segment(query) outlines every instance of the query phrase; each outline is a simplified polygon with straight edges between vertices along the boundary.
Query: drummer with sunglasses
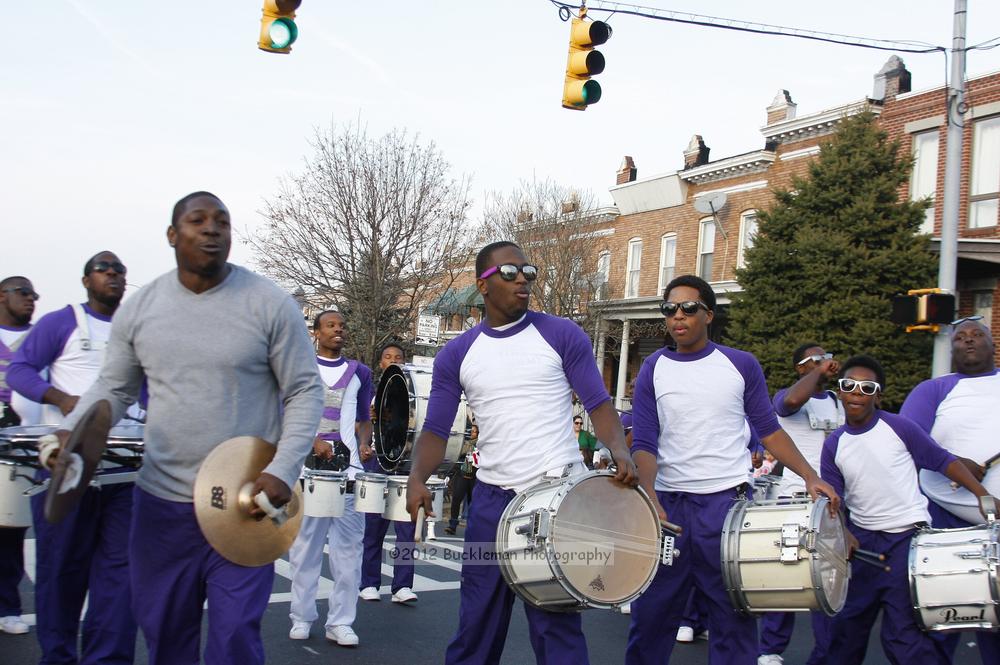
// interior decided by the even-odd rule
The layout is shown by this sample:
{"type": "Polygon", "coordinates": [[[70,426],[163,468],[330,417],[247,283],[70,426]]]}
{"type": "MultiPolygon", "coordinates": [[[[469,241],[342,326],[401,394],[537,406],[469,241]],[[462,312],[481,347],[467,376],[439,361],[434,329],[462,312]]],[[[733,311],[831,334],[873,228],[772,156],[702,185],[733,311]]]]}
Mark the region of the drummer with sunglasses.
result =
{"type": "MultiPolygon", "coordinates": [[[[1000,471],[992,469],[1000,458],[1000,408],[1000,379],[995,360],[996,347],[991,332],[982,316],[975,315],[956,320],[951,325],[952,356],[955,372],[925,381],[916,386],[906,399],[900,413],[915,422],[940,445],[963,461],[978,480],[995,495],[1000,491],[1000,471]]],[[[933,528],[963,528],[979,522],[977,499],[973,494],[951,483],[948,478],[932,471],[920,471],[920,488],[930,499],[929,510],[933,528]]],[[[983,663],[1000,663],[1000,633],[982,631],[976,634],[983,663]]],[[[935,636],[944,643],[948,653],[953,653],[959,639],[959,633],[944,633],[935,636]]]]}
{"type": "MultiPolygon", "coordinates": [[[[447,664],[487,665],[500,662],[515,595],[503,579],[495,555],[495,541],[501,514],[517,493],[548,479],[586,473],[572,428],[572,389],[588,412],[598,438],[608,446],[616,460],[618,481],[635,484],[635,469],[627,450],[620,422],[594,361],[590,339],[575,322],[528,310],[531,285],[539,273],[516,244],[502,241],[482,248],[476,259],[477,286],[485,301],[485,321],[447,344],[436,357],[426,419],[416,442],[414,465],[409,477],[406,505],[414,518],[420,505],[431,511],[431,495],[424,483],[443,460],[447,440],[463,389],[479,427],[480,464],[465,536],[458,629],[444,657],[447,664]]],[[[538,663],[584,665],[589,662],[580,614],[547,612],[525,603],[530,638],[538,663]]]]}
{"type": "MultiPolygon", "coordinates": [[[[77,662],[80,616],[85,598],[89,595],[80,648],[79,663],[125,663],[133,660],[137,627],[131,611],[129,574],[128,541],[134,484],[129,481],[86,490],[79,508],[59,524],[50,524],[44,517],[44,492],[31,497],[36,543],[36,566],[35,595],[38,638],[44,663],[77,662]]],[[[75,406],[80,396],[97,381],[111,331],[111,321],[125,293],[127,269],[115,252],[102,251],[85,262],[82,283],[87,292],[87,303],[70,305],[41,317],[16,353],[8,373],[9,386],[29,399],[42,403],[42,424],[58,424],[75,406]]]]}
{"type": "Polygon", "coordinates": [[[824,443],[821,466],[822,477],[844,495],[851,552],[885,554],[885,560],[874,566],[854,557],[845,605],[832,620],[828,661],[840,665],[859,665],[864,661],[871,630],[882,610],[881,642],[887,657],[894,663],[951,663],[951,658],[930,635],[919,630],[913,610],[908,577],[911,538],[919,527],[929,523],[928,499],[921,493],[917,478],[918,468],[942,473],[978,497],[989,494],[960,460],[937,444],[924,430],[907,418],[880,410],[885,377],[882,367],[874,358],[859,354],[843,362],[838,394],[846,412],[846,424],[833,432],[824,443]]]}
{"type": "Polygon", "coordinates": [[[753,665],[758,657],[756,619],[735,613],[724,585],[719,554],[723,523],[735,499],[750,498],[751,453],[748,447],[753,431],[776,459],[803,478],[812,498],[824,493],[836,509],[840,498],[830,485],[822,481],[779,425],[769,399],[763,372],[754,355],[710,342],[709,331],[717,301],[709,283],[693,275],[683,275],[668,283],[661,306],[668,332],[676,344],[676,350],[663,348],[646,359],[638,375],[633,402],[633,454],[643,488],[658,499],[659,515],[684,529],[674,545],[683,553],[670,567],[661,566],[651,586],[632,605],[632,618],[625,661],[629,665],[660,665],[668,661],[692,586],[704,595],[708,618],[710,662],[753,665]]]}

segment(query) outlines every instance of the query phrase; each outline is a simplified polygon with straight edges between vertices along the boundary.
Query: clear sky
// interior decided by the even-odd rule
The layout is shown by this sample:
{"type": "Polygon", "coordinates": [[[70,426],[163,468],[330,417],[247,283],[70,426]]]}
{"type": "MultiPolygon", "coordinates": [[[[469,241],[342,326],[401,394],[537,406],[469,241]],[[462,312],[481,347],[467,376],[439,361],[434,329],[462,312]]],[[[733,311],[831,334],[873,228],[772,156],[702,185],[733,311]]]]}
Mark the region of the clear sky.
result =
{"type": "MultiPolygon", "coordinates": [[[[0,76],[3,160],[0,164],[0,188],[4,202],[2,275],[28,275],[42,296],[37,315],[84,298],[79,280],[84,259],[102,249],[115,250],[128,266],[133,290],[174,266],[164,236],[173,202],[189,191],[208,188],[229,205],[236,228],[245,233],[260,223],[261,202],[275,194],[279,177],[300,170],[315,129],[360,120],[374,136],[401,127],[437,143],[458,174],[471,174],[477,211],[486,191],[511,189],[519,179],[538,177],[593,190],[604,203],[623,155],[633,155],[641,178],[678,169],[690,135],[701,133],[716,159],[761,148],[765,109],[779,88],[789,89],[801,115],[860,99],[872,92],[872,77],[892,53],[663,22],[622,15],[612,16],[613,38],[601,49],[607,59],[602,102],[581,113],[560,108],[569,28],[548,0],[429,0],[417,3],[304,0],[298,13],[299,39],[290,55],[269,55],[256,49],[261,0],[34,0],[8,12],[0,76]]],[[[647,6],[851,35],[951,45],[952,0],[843,0],[837,2],[702,0],[643,0],[647,6]]],[[[969,0],[969,45],[1000,36],[1000,1],[969,0]]],[[[912,74],[915,91],[943,85],[946,69],[942,54],[901,54],[912,74]]],[[[969,52],[969,76],[1000,70],[1000,50],[969,52]]],[[[250,255],[236,240],[231,261],[252,266],[250,255]]]]}

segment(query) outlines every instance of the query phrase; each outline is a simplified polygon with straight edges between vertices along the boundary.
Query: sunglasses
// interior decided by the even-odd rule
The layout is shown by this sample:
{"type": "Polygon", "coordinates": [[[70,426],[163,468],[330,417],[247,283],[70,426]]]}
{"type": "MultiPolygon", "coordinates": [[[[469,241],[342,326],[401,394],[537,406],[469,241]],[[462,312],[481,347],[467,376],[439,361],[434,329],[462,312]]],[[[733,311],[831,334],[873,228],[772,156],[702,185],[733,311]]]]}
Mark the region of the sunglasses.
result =
{"type": "Polygon", "coordinates": [[[669,317],[675,315],[679,308],[685,315],[690,316],[694,315],[699,309],[709,310],[706,304],[700,301],[691,300],[679,303],[666,301],[659,303],[660,310],[663,315],[669,317]]]}
{"type": "Polygon", "coordinates": [[[505,281],[514,281],[517,277],[518,272],[522,273],[527,281],[533,281],[537,279],[538,274],[538,270],[536,266],[529,264],[525,264],[521,266],[513,264],[502,264],[486,269],[479,277],[479,279],[486,279],[495,273],[499,273],[500,277],[505,281]]]}
{"type": "Polygon", "coordinates": [[[576,425],[582,425],[582,421],[574,421],[573,424],[576,425]]]}
{"type": "Polygon", "coordinates": [[[972,315],[967,317],[963,317],[955,320],[950,323],[951,326],[957,326],[965,322],[970,321],[979,321],[984,319],[984,315],[972,315]]]}
{"type": "Polygon", "coordinates": [[[838,382],[840,391],[847,393],[855,392],[856,390],[860,390],[861,394],[869,396],[874,395],[881,390],[881,386],[877,381],[863,380],[858,380],[846,378],[841,378],[838,382]]]}
{"type": "Polygon", "coordinates": [[[31,288],[23,286],[13,287],[3,289],[3,293],[17,293],[22,296],[32,298],[36,301],[40,299],[40,295],[31,288]]]}
{"type": "Polygon", "coordinates": [[[122,275],[126,274],[127,270],[125,265],[117,261],[111,262],[102,260],[94,263],[88,269],[85,274],[89,274],[92,272],[106,272],[110,270],[122,275]]]}
{"type": "Polygon", "coordinates": [[[810,361],[818,363],[824,360],[828,360],[833,358],[833,353],[825,353],[823,354],[816,354],[807,356],[796,364],[800,366],[805,364],[810,361]]]}

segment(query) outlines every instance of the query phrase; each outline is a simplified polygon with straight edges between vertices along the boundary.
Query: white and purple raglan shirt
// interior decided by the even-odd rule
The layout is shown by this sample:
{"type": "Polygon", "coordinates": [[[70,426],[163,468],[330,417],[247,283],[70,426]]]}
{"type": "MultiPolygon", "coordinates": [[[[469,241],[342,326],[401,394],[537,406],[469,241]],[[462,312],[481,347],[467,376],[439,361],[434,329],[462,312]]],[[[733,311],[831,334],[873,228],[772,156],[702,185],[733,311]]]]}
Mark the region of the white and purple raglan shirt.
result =
{"type": "MultiPolygon", "coordinates": [[[[843,409],[834,393],[827,391],[812,395],[806,403],[798,409],[791,409],[784,403],[789,389],[785,387],[776,393],[773,400],[773,406],[781,426],[791,438],[808,463],[815,469],[819,469],[824,441],[830,433],[845,423],[845,415],[843,409]]],[[[782,481],[778,488],[779,495],[789,495],[797,491],[805,491],[805,480],[786,467],[782,473],[782,481]]]]}
{"type": "MultiPolygon", "coordinates": [[[[82,310],[85,320],[79,323],[87,326],[87,331],[82,330],[71,305],[45,315],[36,323],[15,354],[8,370],[8,382],[11,388],[33,402],[42,403],[43,395],[52,386],[70,395],[82,395],[98,378],[111,328],[111,317],[96,313],[84,303],[82,310]],[[46,368],[49,374],[45,379],[46,368]]],[[[40,423],[56,425],[62,422],[63,417],[57,406],[42,404],[40,423]]]]}
{"type": "Polygon", "coordinates": [[[859,427],[844,425],[833,432],[824,442],[821,463],[821,477],[832,486],[841,497],[850,513],[850,520],[854,525],[870,531],[901,532],[912,529],[917,522],[930,523],[926,497],[921,493],[917,478],[917,468],[941,473],[956,457],[942,448],[912,421],[902,416],[876,410],[870,421],[859,427]]]}
{"type": "Polygon", "coordinates": [[[481,482],[519,491],[531,486],[547,472],[572,464],[582,464],[576,438],[572,430],[572,389],[589,413],[610,398],[595,363],[589,338],[573,321],[529,310],[519,321],[497,329],[491,328],[483,322],[448,343],[435,358],[428,410],[422,428],[448,440],[463,389],[469,406],[475,412],[479,433],[480,466],[477,478],[481,482]]]}
{"type": "Polygon", "coordinates": [[[369,405],[373,391],[372,371],[365,365],[353,360],[348,360],[342,357],[335,360],[317,356],[317,361],[320,377],[325,387],[324,396],[324,408],[317,435],[321,439],[331,442],[342,441],[350,452],[350,467],[346,470],[349,479],[353,480],[357,472],[362,469],[355,427],[355,423],[370,419],[369,405]]]}
{"type": "Polygon", "coordinates": [[[736,487],[752,480],[749,444],[752,437],[751,427],[760,438],[765,438],[780,428],[770,402],[762,368],[751,353],[709,342],[703,350],[693,353],[679,353],[671,349],[660,349],[645,360],[637,377],[633,402],[633,451],[643,450],[656,456],[659,467],[654,487],[658,491],[685,492],[697,494],[711,494],[736,487]]]}
{"type": "Polygon", "coordinates": [[[7,382],[7,373],[16,351],[24,341],[31,328],[31,324],[23,326],[15,327],[0,326],[0,402],[10,405],[21,421],[23,425],[37,424],[41,418],[41,404],[30,400],[15,391],[11,390],[7,382]]]}
{"type": "MultiPolygon", "coordinates": [[[[903,403],[900,413],[914,422],[941,446],[956,456],[970,459],[981,465],[1000,451],[1000,372],[995,368],[988,373],[976,375],[953,373],[924,381],[914,388],[903,403]]],[[[919,475],[920,485],[926,495],[943,508],[968,522],[977,523],[982,521],[976,497],[963,487],[952,488],[949,478],[930,470],[922,470],[919,475]]],[[[1000,471],[995,470],[987,473],[983,480],[984,487],[994,496],[1000,495],[1000,471]]]]}

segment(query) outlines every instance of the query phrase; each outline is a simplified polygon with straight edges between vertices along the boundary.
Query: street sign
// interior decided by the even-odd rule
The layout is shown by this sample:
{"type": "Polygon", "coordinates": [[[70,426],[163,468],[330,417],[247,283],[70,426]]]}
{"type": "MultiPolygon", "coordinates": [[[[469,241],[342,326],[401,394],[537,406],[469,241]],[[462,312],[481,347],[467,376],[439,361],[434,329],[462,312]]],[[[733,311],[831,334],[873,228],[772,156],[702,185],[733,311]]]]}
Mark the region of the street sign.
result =
{"type": "Polygon", "coordinates": [[[437,316],[421,315],[418,318],[415,343],[419,345],[433,346],[437,346],[440,332],[440,327],[441,317],[437,316]]]}

